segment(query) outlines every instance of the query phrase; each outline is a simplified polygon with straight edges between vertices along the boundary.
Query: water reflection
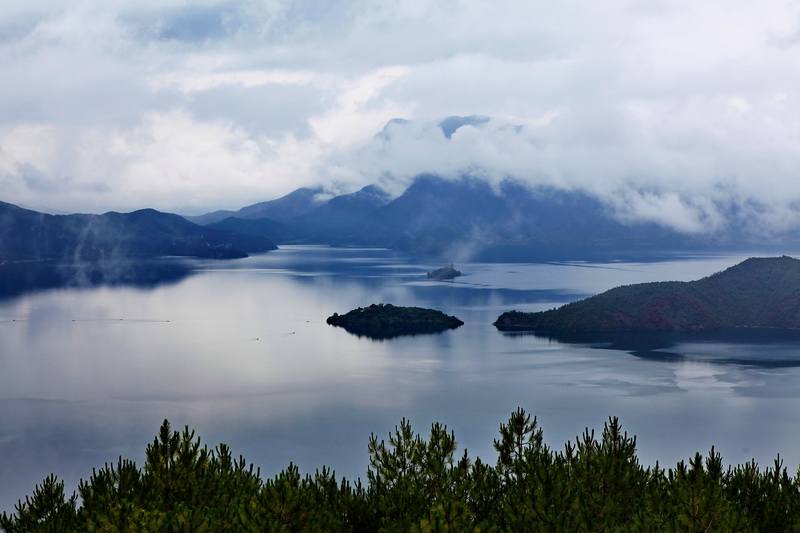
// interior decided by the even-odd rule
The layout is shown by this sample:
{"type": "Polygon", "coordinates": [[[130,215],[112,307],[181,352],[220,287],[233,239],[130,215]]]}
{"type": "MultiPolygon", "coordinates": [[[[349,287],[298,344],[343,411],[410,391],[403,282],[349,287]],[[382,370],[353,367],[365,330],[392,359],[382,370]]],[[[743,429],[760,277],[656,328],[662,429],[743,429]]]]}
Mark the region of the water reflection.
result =
{"type": "Polygon", "coordinates": [[[456,329],[461,326],[439,327],[435,327],[431,328],[421,327],[411,331],[406,327],[356,327],[344,325],[336,325],[333,327],[340,327],[352,335],[358,337],[380,342],[403,337],[430,336],[440,335],[446,331],[456,329]]]}
{"type": "Polygon", "coordinates": [[[192,274],[192,268],[188,262],[175,259],[153,259],[151,260],[127,260],[79,262],[34,261],[0,264],[0,299],[11,298],[38,291],[69,287],[126,286],[150,289],[166,284],[176,283],[192,274]]]}
{"type": "Polygon", "coordinates": [[[567,344],[582,344],[597,348],[624,351],[643,360],[667,363],[693,362],[720,365],[739,365],[766,368],[787,368],[800,367],[800,331],[792,330],[757,328],[738,328],[734,329],[696,332],[536,332],[528,334],[547,340],[567,344]]]}

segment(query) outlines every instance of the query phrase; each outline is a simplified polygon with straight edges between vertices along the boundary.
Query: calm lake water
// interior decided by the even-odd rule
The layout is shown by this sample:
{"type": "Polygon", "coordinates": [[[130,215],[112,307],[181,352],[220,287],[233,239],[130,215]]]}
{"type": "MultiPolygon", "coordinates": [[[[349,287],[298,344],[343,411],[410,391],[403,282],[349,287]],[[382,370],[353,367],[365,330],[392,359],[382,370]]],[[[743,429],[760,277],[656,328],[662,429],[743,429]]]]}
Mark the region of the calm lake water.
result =
{"type": "Polygon", "coordinates": [[[55,472],[71,492],[93,469],[122,456],[143,464],[144,451],[166,417],[176,429],[189,424],[210,447],[224,441],[270,478],[293,461],[305,473],[327,465],[348,478],[365,477],[369,433],[386,438],[404,416],[423,434],[435,420],[447,424],[470,457],[495,462],[492,444],[500,426],[519,405],[537,417],[549,445],[559,449],[588,427],[600,431],[608,416],[619,416],[624,429],[637,436],[641,462],[669,466],[715,446],[728,465],[754,459],[768,467],[779,452],[793,474],[800,460],[800,335],[784,332],[751,332],[720,336],[647,336],[603,339],[557,338],[500,333],[490,324],[505,310],[540,311],[623,284],[665,280],[695,280],[734,265],[749,255],[673,255],[645,261],[456,264],[465,276],[449,282],[427,281],[425,273],[441,266],[399,256],[385,250],[288,247],[266,254],[229,262],[165,259],[142,265],[106,265],[106,271],[60,269],[57,276],[35,273],[28,265],[0,286],[0,510],[8,510],[48,474],[55,472]],[[325,324],[328,315],[379,302],[435,308],[463,319],[466,325],[446,333],[373,341],[325,324]]]}

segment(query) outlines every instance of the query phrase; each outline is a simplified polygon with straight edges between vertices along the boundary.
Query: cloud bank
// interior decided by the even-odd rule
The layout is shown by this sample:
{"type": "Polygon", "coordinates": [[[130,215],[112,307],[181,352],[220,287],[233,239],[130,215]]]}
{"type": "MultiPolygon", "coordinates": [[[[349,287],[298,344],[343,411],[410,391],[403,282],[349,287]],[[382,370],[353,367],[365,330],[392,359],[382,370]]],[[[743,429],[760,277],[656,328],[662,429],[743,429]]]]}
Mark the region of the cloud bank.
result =
{"type": "Polygon", "coordinates": [[[73,6],[38,0],[0,8],[0,170],[1,201],[80,212],[126,211],[146,207],[191,214],[222,208],[232,209],[281,196],[300,186],[326,184],[348,191],[376,181],[397,189],[418,173],[473,174],[497,181],[511,177],[536,185],[587,190],[605,200],[621,218],[654,220],[688,232],[712,231],[728,225],[731,213],[767,230],[792,228],[800,222],[800,10],[795,2],[771,0],[756,3],[613,0],[609,2],[435,1],[384,2],[260,1],[85,1],[73,6]],[[440,121],[453,115],[488,117],[445,135],[440,121]]]}

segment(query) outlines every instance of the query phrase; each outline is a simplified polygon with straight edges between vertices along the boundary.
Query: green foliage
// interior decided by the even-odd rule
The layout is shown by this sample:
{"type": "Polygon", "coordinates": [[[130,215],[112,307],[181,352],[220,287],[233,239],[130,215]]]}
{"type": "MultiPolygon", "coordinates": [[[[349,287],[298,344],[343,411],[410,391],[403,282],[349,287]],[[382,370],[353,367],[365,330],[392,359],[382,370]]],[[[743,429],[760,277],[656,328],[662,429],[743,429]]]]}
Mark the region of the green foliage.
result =
{"type": "Polygon", "coordinates": [[[655,532],[800,531],[800,473],[792,478],[777,458],[773,467],[762,471],[754,462],[725,469],[721,456],[712,448],[706,457],[699,454],[668,469],[642,467],[636,455],[636,438],[624,432],[617,418],[608,418],[599,440],[589,428],[558,452],[547,446],[535,417],[518,408],[502,426],[494,445],[498,455],[495,467],[459,453],[454,433],[440,423],[433,423],[426,438],[415,432],[405,418],[385,440],[371,434],[368,444],[370,459],[366,487],[337,477],[325,467],[305,476],[292,464],[267,481],[242,458],[235,459],[226,444],[209,450],[191,430],[173,431],[166,420],[148,449],[142,469],[124,458],[95,471],[78,485],[78,493],[66,498],[64,484],[51,475],[16,507],[16,513],[0,515],[0,531],[9,532],[275,532],[515,532],[520,531],[655,532]]]}
{"type": "Polygon", "coordinates": [[[9,515],[5,512],[0,519],[0,530],[10,533],[58,533],[72,531],[76,522],[76,495],[65,498],[64,481],[57,481],[56,475],[52,474],[43,480],[42,484],[36,486],[32,496],[26,497],[24,502],[20,501],[16,506],[16,515],[9,515]]]}
{"type": "Polygon", "coordinates": [[[389,434],[389,444],[371,434],[368,446],[370,457],[370,467],[367,474],[371,498],[375,501],[377,514],[384,531],[408,531],[420,522],[434,505],[447,497],[454,497],[453,490],[466,465],[460,464],[454,469],[454,455],[457,448],[453,432],[448,434],[446,428],[440,424],[433,424],[428,442],[413,431],[409,422],[403,419],[393,434],[389,434]]]}

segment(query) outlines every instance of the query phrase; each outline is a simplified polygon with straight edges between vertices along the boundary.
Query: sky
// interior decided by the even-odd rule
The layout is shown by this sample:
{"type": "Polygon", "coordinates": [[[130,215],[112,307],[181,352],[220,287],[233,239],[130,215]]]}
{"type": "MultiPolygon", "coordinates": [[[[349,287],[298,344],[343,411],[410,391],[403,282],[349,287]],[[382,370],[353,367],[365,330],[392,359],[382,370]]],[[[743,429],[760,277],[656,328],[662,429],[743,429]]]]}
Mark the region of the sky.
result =
{"type": "Polygon", "coordinates": [[[282,196],[299,187],[322,185],[335,194],[377,183],[397,193],[421,172],[453,177],[467,174],[498,182],[508,178],[570,190],[580,189],[600,197],[623,220],[653,220],[690,233],[723,229],[732,212],[762,228],[785,229],[800,224],[800,3],[795,1],[685,0],[561,0],[407,0],[399,3],[380,0],[217,1],[213,0],[30,0],[0,4],[0,201],[70,212],[129,211],[146,207],[185,214],[237,208],[282,196]],[[485,116],[447,136],[438,125],[446,116],[485,116]]]}

